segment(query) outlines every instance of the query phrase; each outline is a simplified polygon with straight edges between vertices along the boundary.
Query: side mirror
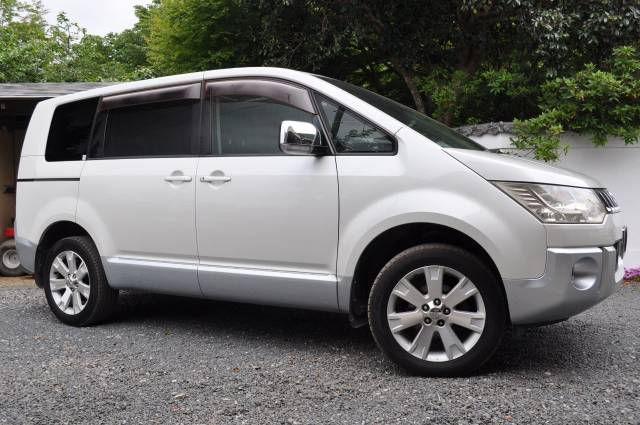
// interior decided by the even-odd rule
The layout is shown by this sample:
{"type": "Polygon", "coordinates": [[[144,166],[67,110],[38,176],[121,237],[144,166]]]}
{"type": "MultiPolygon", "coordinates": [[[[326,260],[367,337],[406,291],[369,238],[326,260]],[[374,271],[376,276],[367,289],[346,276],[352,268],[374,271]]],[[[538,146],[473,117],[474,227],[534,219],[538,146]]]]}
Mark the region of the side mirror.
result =
{"type": "Polygon", "coordinates": [[[314,124],[306,122],[296,121],[283,121],[281,125],[280,138],[280,149],[285,153],[293,155],[323,155],[327,153],[327,146],[322,145],[320,132],[314,124]]]}

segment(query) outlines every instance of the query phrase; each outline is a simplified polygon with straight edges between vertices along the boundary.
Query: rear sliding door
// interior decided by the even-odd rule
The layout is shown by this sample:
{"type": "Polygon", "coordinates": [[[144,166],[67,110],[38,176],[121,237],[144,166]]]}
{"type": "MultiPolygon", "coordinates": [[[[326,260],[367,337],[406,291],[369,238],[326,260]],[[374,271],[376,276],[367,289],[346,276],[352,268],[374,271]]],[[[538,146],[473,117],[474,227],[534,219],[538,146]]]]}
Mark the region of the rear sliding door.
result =
{"type": "Polygon", "coordinates": [[[166,293],[197,296],[201,295],[197,279],[197,252],[195,226],[195,181],[199,144],[201,82],[181,86],[169,87],[103,98],[100,103],[88,157],[83,169],[80,183],[77,215],[79,224],[87,228],[97,241],[110,284],[117,288],[134,288],[166,293]]]}

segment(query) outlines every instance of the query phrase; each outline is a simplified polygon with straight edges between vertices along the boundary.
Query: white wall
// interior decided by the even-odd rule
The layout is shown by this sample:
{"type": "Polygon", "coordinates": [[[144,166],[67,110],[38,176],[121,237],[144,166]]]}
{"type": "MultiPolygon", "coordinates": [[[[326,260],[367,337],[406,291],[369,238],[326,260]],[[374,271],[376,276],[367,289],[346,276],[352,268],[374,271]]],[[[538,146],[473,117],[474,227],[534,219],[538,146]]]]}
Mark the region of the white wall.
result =
{"type": "MultiPolygon", "coordinates": [[[[625,146],[623,141],[614,138],[604,147],[595,147],[587,137],[572,134],[568,134],[562,137],[563,142],[570,145],[568,154],[560,159],[555,165],[586,174],[595,178],[605,185],[612,193],[622,208],[620,215],[621,221],[629,227],[629,242],[625,262],[626,267],[640,265],[640,144],[625,146]]],[[[495,135],[488,134],[478,137],[470,137],[489,149],[498,148],[512,148],[510,141],[511,134],[502,133],[495,135]]]]}

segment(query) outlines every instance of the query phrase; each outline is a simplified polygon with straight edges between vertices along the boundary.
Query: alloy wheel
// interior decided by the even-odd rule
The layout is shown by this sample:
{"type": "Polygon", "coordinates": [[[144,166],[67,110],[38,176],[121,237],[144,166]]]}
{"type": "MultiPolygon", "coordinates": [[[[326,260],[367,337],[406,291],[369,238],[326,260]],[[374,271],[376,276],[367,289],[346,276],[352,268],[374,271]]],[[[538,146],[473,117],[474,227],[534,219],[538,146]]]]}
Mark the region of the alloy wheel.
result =
{"type": "Polygon", "coordinates": [[[391,332],[395,340],[405,351],[418,358],[433,362],[446,362],[460,357],[472,349],[479,340],[484,329],[486,315],[485,304],[479,291],[472,281],[458,271],[445,266],[431,265],[413,270],[397,282],[390,295],[387,304],[387,321],[391,332]]]}
{"type": "Polygon", "coordinates": [[[50,278],[49,283],[52,297],[55,304],[63,313],[70,315],[74,315],[78,314],[86,307],[90,294],[90,278],[87,266],[84,260],[74,251],[67,250],[59,253],[55,258],[50,269],[50,278]]]}

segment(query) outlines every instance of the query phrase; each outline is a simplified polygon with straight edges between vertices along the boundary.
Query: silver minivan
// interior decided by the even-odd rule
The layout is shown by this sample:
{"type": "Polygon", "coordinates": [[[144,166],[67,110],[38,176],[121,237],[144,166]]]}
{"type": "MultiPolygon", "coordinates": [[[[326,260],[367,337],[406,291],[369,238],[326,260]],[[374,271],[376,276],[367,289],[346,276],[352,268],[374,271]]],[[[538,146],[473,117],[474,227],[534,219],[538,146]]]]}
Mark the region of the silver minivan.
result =
{"type": "Polygon", "coordinates": [[[346,314],[354,327],[368,324],[379,347],[391,359],[412,373],[427,375],[460,375],[476,369],[493,354],[506,327],[557,323],[585,310],[612,294],[622,279],[627,229],[617,220],[619,208],[611,194],[594,179],[530,160],[496,154],[410,108],[356,86],[312,74],[277,68],[242,68],[195,73],[117,85],[64,96],[39,103],[30,122],[21,155],[17,192],[16,242],[23,266],[33,272],[54,314],[64,323],[82,327],[107,320],[122,288],[183,296],[339,312],[346,314]]]}

